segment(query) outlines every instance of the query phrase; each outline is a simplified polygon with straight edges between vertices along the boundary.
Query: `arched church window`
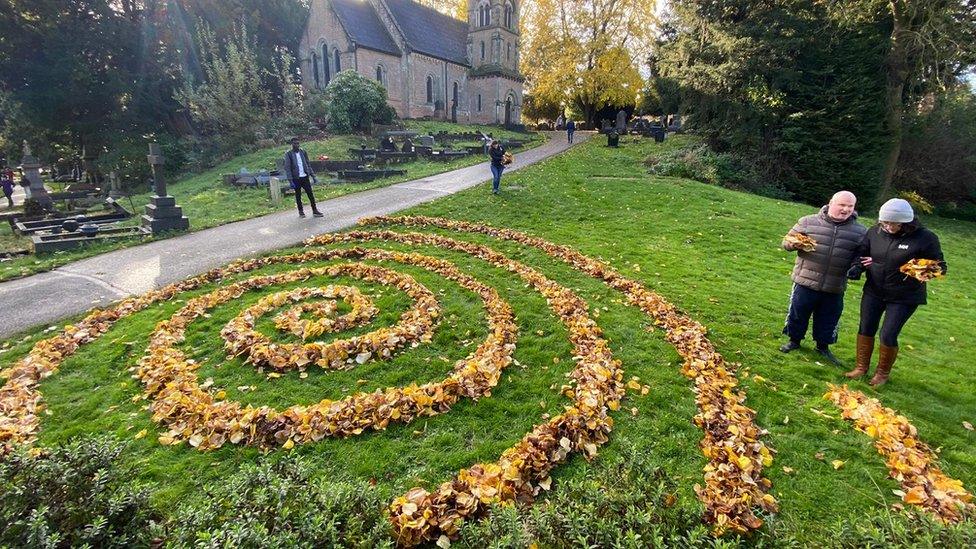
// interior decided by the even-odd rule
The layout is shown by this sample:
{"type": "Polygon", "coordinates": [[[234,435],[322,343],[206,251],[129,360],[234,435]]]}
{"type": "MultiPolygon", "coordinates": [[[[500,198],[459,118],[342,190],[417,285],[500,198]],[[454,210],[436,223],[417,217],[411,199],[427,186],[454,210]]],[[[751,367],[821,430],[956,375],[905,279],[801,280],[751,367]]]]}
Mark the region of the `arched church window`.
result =
{"type": "Polygon", "coordinates": [[[333,65],[336,73],[340,72],[341,70],[340,57],[340,53],[337,47],[333,51],[333,65]]]}
{"type": "Polygon", "coordinates": [[[433,76],[428,75],[426,79],[426,103],[433,103],[433,97],[434,89],[433,76]]]}
{"type": "Polygon", "coordinates": [[[491,9],[490,4],[486,2],[482,2],[479,7],[479,26],[483,27],[491,25],[491,9]]]}
{"type": "Polygon", "coordinates": [[[323,44],[322,47],[322,62],[324,79],[324,84],[327,85],[330,81],[331,77],[329,63],[329,58],[328,49],[327,45],[323,44]]]}
{"type": "Polygon", "coordinates": [[[376,70],[376,80],[381,84],[383,84],[385,79],[384,78],[384,70],[382,66],[383,65],[377,65],[376,70]]]}
{"type": "Polygon", "coordinates": [[[514,18],[514,6],[510,3],[506,2],[504,10],[504,23],[507,28],[513,28],[514,18]]]}
{"type": "Polygon", "coordinates": [[[481,94],[477,94],[477,109],[480,113],[482,110],[482,98],[481,94]]]}
{"type": "Polygon", "coordinates": [[[321,87],[318,63],[318,56],[314,51],[311,55],[311,62],[315,88],[321,87]]]}
{"type": "Polygon", "coordinates": [[[510,59],[511,57],[511,45],[512,44],[508,43],[506,45],[506,59],[510,59]]]}
{"type": "Polygon", "coordinates": [[[480,48],[481,58],[483,61],[485,58],[485,43],[483,40],[480,44],[480,48]]]}

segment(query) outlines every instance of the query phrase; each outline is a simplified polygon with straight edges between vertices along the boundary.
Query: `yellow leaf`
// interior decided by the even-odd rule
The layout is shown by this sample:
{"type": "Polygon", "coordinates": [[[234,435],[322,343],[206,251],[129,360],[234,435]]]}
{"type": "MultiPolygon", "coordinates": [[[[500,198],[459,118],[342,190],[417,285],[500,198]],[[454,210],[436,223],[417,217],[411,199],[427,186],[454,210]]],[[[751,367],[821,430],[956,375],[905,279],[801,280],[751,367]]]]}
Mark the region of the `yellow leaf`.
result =
{"type": "Polygon", "coordinates": [[[845,462],[841,460],[835,460],[831,461],[831,464],[835,470],[842,468],[844,466],[845,462]]]}
{"type": "Polygon", "coordinates": [[[451,545],[450,540],[447,535],[442,535],[437,539],[436,545],[442,549],[448,549],[451,545]]]}
{"type": "Polygon", "coordinates": [[[146,436],[148,432],[147,429],[143,429],[137,433],[134,437],[136,439],[140,439],[146,436]]]}
{"type": "Polygon", "coordinates": [[[919,505],[927,500],[927,496],[923,487],[917,486],[913,488],[903,496],[903,501],[906,503],[919,505]]]}
{"type": "Polygon", "coordinates": [[[965,429],[971,431],[975,430],[974,429],[973,425],[969,422],[967,421],[963,421],[962,424],[965,429]]]}
{"type": "Polygon", "coordinates": [[[782,469],[784,473],[788,474],[792,474],[794,471],[794,469],[790,467],[786,466],[783,466],[782,469]]]}
{"type": "Polygon", "coordinates": [[[292,449],[295,445],[294,441],[292,439],[288,439],[283,446],[284,449],[288,450],[292,449]]]}

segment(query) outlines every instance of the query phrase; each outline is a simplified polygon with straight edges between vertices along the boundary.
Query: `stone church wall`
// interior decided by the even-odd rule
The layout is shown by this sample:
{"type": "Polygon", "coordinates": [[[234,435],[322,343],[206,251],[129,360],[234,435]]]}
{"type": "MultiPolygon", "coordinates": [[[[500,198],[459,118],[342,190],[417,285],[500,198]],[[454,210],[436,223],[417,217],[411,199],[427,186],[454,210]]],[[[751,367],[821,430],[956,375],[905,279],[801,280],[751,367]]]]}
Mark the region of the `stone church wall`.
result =
{"type": "Polygon", "coordinates": [[[351,53],[347,53],[351,45],[336,15],[329,6],[328,2],[320,1],[314,1],[311,5],[309,17],[299,46],[302,74],[302,82],[305,89],[315,89],[314,71],[311,62],[313,50],[317,55],[319,63],[319,88],[323,89],[327,85],[322,57],[322,45],[327,43],[329,54],[328,64],[330,77],[335,75],[333,64],[334,49],[338,48],[340,52],[340,64],[342,69],[354,68],[354,60],[351,53]]]}
{"type": "Polygon", "coordinates": [[[399,116],[403,117],[406,111],[406,102],[403,96],[403,87],[401,83],[404,76],[401,66],[401,57],[360,47],[355,51],[357,72],[372,80],[376,80],[376,69],[378,65],[382,65],[384,72],[384,79],[383,84],[388,93],[388,104],[394,108],[399,116]]]}

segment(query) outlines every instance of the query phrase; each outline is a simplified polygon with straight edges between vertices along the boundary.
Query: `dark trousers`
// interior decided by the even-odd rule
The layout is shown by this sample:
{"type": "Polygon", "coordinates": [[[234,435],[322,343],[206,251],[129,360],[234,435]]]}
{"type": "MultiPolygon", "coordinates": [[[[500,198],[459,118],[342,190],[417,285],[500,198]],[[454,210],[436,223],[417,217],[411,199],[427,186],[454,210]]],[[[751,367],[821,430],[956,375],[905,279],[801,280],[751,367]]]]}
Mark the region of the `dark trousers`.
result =
{"type": "Polygon", "coordinates": [[[497,192],[499,190],[501,177],[504,170],[504,166],[493,164],[491,164],[491,170],[493,177],[493,181],[492,183],[493,187],[493,191],[497,192]]]}
{"type": "Polygon", "coordinates": [[[783,331],[791,340],[800,341],[805,337],[811,316],[813,317],[813,338],[820,347],[832,344],[837,341],[838,324],[843,308],[843,294],[837,294],[813,290],[794,283],[786,323],[783,331]]]}
{"type": "Polygon", "coordinates": [[[877,334],[880,326],[880,338],[881,344],[890,347],[898,346],[897,338],[904,326],[917,308],[918,304],[904,304],[887,302],[869,293],[863,293],[861,302],[859,334],[872,337],[877,334]]]}
{"type": "Polygon", "coordinates": [[[313,213],[318,212],[309,176],[306,176],[295,180],[295,195],[297,208],[300,213],[303,213],[304,211],[301,195],[302,190],[304,190],[308,197],[313,213]]]}
{"type": "Polygon", "coordinates": [[[567,137],[568,143],[573,143],[574,131],[567,131],[567,137]]]}

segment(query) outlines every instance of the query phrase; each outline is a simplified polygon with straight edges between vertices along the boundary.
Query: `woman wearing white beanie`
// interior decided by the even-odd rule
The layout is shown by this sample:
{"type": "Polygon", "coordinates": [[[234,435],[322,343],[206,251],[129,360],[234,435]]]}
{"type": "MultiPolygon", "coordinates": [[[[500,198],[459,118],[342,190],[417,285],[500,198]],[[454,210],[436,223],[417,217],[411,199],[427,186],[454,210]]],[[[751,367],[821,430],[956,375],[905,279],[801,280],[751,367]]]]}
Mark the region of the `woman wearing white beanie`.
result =
{"type": "Polygon", "coordinates": [[[886,383],[898,352],[897,336],[918,306],[926,303],[926,284],[900,272],[900,267],[912,259],[929,259],[938,261],[944,275],[947,268],[937,236],[919,223],[910,204],[902,199],[894,198],[884,203],[879,210],[878,224],[869,229],[858,251],[859,259],[850,270],[848,277],[857,280],[862,272],[867,271],[860,309],[860,324],[857,340],[855,369],[845,374],[849,378],[859,378],[868,372],[873,351],[875,335],[880,331],[879,363],[870,384],[875,387],[886,383]]]}

